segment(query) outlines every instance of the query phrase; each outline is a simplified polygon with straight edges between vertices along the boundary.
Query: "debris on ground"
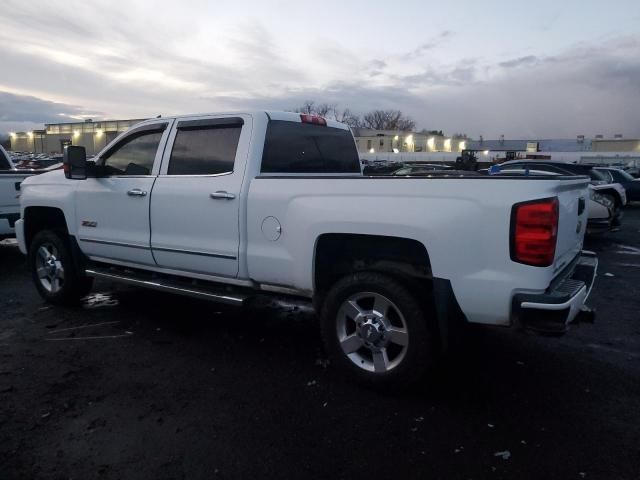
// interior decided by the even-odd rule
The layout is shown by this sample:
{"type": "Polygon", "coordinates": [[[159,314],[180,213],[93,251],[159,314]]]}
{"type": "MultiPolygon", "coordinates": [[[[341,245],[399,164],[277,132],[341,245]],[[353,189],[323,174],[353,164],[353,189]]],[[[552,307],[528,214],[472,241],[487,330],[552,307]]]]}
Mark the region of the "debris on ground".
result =
{"type": "Polygon", "coordinates": [[[327,368],[329,364],[329,360],[328,359],[324,359],[318,358],[317,360],[316,358],[315,364],[316,366],[320,366],[323,368],[327,368]]]}
{"type": "Polygon", "coordinates": [[[511,452],[507,450],[503,451],[501,451],[494,453],[494,457],[499,457],[506,461],[507,459],[508,461],[511,456],[511,452]]]}

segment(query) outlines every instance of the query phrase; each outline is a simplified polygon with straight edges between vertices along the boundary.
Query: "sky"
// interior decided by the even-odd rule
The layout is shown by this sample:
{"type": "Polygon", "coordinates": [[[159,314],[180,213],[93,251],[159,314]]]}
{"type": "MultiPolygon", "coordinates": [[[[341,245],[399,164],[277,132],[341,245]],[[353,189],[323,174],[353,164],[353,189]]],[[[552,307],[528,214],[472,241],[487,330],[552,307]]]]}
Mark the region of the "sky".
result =
{"type": "Polygon", "coordinates": [[[418,127],[487,138],[572,138],[579,134],[640,137],[640,2],[636,0],[528,1],[415,1],[343,0],[199,1],[83,0],[49,1],[5,0],[0,4],[0,132],[29,130],[50,123],[79,119],[136,118],[177,114],[261,109],[292,110],[307,100],[330,103],[361,114],[374,109],[397,109],[414,118],[418,127]]]}

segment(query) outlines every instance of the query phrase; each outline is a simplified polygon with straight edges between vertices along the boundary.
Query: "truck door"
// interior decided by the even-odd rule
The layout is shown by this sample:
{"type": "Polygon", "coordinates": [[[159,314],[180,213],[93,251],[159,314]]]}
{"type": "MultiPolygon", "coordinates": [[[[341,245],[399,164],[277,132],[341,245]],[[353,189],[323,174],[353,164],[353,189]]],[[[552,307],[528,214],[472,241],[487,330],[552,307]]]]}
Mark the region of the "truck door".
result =
{"type": "Polygon", "coordinates": [[[94,259],[106,259],[145,265],[155,265],[150,246],[149,208],[152,188],[160,167],[163,149],[159,147],[164,145],[170,132],[170,122],[165,120],[149,122],[133,129],[100,154],[95,164],[104,166],[104,175],[78,183],[76,194],[76,211],[78,230],[78,241],[83,252],[94,259]]]}
{"type": "Polygon", "coordinates": [[[196,117],[177,121],[173,129],[151,200],[151,247],[158,266],[169,269],[213,276],[236,277],[238,273],[240,207],[242,203],[241,192],[252,125],[250,116],[196,117]]]}

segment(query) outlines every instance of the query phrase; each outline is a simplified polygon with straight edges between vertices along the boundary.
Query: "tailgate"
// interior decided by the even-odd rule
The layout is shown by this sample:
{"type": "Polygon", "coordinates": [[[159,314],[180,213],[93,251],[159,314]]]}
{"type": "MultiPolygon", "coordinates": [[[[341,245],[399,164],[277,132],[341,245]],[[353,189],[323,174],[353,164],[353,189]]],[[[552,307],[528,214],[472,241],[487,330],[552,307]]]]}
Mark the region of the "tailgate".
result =
{"type": "Polygon", "coordinates": [[[16,210],[19,208],[19,185],[27,175],[19,174],[14,171],[4,171],[0,173],[0,213],[16,210]]]}
{"type": "Polygon", "coordinates": [[[588,219],[587,206],[589,200],[588,181],[580,182],[559,180],[556,193],[559,203],[559,215],[556,251],[554,266],[554,273],[558,273],[576,257],[582,249],[583,241],[588,219]]]}

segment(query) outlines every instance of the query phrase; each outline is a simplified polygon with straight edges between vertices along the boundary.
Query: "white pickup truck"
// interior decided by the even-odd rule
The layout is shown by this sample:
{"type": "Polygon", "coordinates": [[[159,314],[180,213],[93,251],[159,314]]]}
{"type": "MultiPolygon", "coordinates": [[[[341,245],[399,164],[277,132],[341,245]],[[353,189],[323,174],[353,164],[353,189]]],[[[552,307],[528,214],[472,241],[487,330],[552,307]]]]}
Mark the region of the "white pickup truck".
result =
{"type": "Polygon", "coordinates": [[[90,290],[93,277],[243,306],[260,295],[286,294],[311,299],[320,315],[323,335],[331,361],[365,383],[390,388],[417,381],[464,323],[522,327],[547,332],[564,332],[583,307],[594,281],[597,259],[592,253],[581,251],[587,220],[588,177],[569,176],[529,178],[442,172],[423,176],[363,177],[354,140],[347,126],[318,117],[280,112],[184,116],[144,121],[122,134],[88,163],[83,147],[67,147],[64,170],[29,178],[22,186],[21,218],[15,226],[21,251],[28,254],[33,279],[42,297],[53,303],[75,302],[90,290]]]}
{"type": "Polygon", "coordinates": [[[2,146],[0,146],[0,240],[6,238],[15,236],[14,231],[14,224],[20,217],[20,207],[19,203],[20,185],[24,179],[34,174],[16,170],[9,156],[2,146]]]}

